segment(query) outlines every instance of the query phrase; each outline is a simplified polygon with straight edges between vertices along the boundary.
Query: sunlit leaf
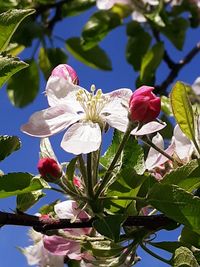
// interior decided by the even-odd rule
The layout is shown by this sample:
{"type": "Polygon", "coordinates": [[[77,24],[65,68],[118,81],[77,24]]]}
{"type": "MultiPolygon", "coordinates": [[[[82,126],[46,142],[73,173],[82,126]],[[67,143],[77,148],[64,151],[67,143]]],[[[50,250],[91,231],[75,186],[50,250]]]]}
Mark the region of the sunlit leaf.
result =
{"type": "Polygon", "coordinates": [[[177,249],[176,249],[173,261],[173,267],[199,267],[199,265],[193,254],[191,250],[185,247],[181,247],[177,249]]]}
{"type": "Polygon", "coordinates": [[[33,177],[31,174],[27,173],[9,173],[11,174],[4,175],[0,177],[0,198],[5,198],[11,196],[27,193],[39,190],[45,188],[50,188],[47,183],[43,180],[39,178],[33,177]]]}
{"type": "Polygon", "coordinates": [[[17,210],[24,212],[30,208],[35,204],[43,197],[46,195],[40,190],[38,190],[29,193],[25,193],[23,194],[17,195],[17,207],[16,205],[17,210]]]}
{"type": "Polygon", "coordinates": [[[188,85],[186,85],[183,83],[178,81],[174,86],[171,92],[170,97],[172,109],[174,116],[182,131],[190,140],[194,140],[195,132],[194,117],[192,107],[187,94],[187,89],[188,85]]]}
{"type": "Polygon", "coordinates": [[[116,13],[115,13],[110,10],[100,10],[92,15],[88,21],[85,25],[82,31],[83,42],[84,48],[88,49],[93,47],[97,45],[109,32],[110,31],[121,24],[121,20],[120,16],[116,13]]]}
{"type": "Polygon", "coordinates": [[[35,12],[33,9],[12,9],[0,14],[0,33],[1,31],[0,38],[0,51],[4,51],[6,48],[13,34],[19,25],[22,20],[35,12]]]}
{"type": "Polygon", "coordinates": [[[164,47],[162,42],[158,42],[160,43],[157,43],[149,50],[147,52],[144,56],[142,60],[140,74],[140,80],[144,83],[150,80],[155,74],[155,73],[163,58],[164,51],[164,47]]]}
{"type": "Polygon", "coordinates": [[[28,67],[28,64],[22,61],[15,57],[9,56],[3,55],[5,54],[0,54],[0,87],[2,87],[5,82],[13,75],[19,71],[23,69],[28,67]]]}

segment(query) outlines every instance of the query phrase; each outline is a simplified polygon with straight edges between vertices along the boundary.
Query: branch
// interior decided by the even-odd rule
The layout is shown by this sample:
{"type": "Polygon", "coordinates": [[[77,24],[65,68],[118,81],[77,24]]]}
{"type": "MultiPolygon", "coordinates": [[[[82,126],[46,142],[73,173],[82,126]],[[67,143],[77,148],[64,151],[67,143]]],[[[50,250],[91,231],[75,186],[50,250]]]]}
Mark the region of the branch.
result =
{"type": "Polygon", "coordinates": [[[160,84],[162,85],[155,86],[155,92],[161,94],[166,92],[167,87],[176,79],[180,71],[186,64],[190,63],[193,58],[200,52],[200,42],[198,42],[195,46],[184,58],[174,65],[166,79],[160,84]]]}
{"type": "MultiPolygon", "coordinates": [[[[33,227],[36,231],[44,233],[49,230],[61,229],[70,228],[85,228],[92,227],[93,221],[94,223],[95,218],[88,220],[82,220],[81,222],[77,222],[71,223],[69,219],[62,219],[44,218],[32,215],[24,214],[17,214],[4,212],[0,212],[0,226],[6,225],[10,225],[29,226],[33,227]]],[[[142,226],[150,230],[156,230],[164,228],[168,226],[174,222],[174,221],[162,214],[157,215],[147,216],[131,216],[127,218],[123,225],[124,226],[142,226]]]]}

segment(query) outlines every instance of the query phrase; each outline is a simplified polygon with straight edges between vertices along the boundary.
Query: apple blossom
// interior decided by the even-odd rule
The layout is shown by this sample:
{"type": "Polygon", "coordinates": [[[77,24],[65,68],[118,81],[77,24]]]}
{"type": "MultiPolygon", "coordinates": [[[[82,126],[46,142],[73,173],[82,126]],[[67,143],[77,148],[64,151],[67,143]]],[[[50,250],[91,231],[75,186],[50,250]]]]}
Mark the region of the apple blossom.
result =
{"type": "Polygon", "coordinates": [[[73,83],[74,84],[79,84],[79,80],[78,76],[76,72],[70,65],[65,64],[61,64],[59,65],[53,69],[53,70],[51,74],[52,77],[58,77],[63,78],[68,81],[73,83]]]}
{"type": "Polygon", "coordinates": [[[136,90],[132,95],[129,102],[130,113],[130,117],[132,121],[136,121],[144,123],[147,123],[156,119],[158,116],[160,112],[161,108],[161,102],[160,98],[155,96],[152,92],[154,88],[146,86],[142,86],[136,90]]]}
{"type": "Polygon", "coordinates": [[[53,182],[60,178],[62,175],[62,170],[60,165],[59,167],[59,165],[55,159],[51,158],[41,158],[38,163],[37,167],[39,172],[44,179],[48,182],[53,182]]]}
{"type": "MultiPolygon", "coordinates": [[[[55,235],[51,235],[53,236],[45,236],[43,237],[44,247],[50,252],[55,255],[62,256],[66,256],[71,259],[77,260],[81,260],[83,258],[88,259],[92,257],[87,253],[82,253],[81,250],[80,242],[55,235]]],[[[67,200],[67,201],[62,202],[55,205],[54,208],[55,212],[60,219],[70,219],[74,220],[79,221],[82,219],[89,219],[88,215],[85,211],[81,211],[78,207],[76,202],[71,200],[67,200]]],[[[64,232],[68,235],[80,237],[82,235],[86,235],[90,233],[91,229],[90,228],[70,229],[72,228],[68,229],[65,229],[64,232]]]]}
{"type": "Polygon", "coordinates": [[[46,249],[44,248],[43,239],[43,235],[33,230],[30,230],[29,232],[29,236],[30,236],[34,243],[33,245],[21,249],[22,252],[25,256],[29,265],[36,265],[40,267],[47,267],[45,266],[54,267],[64,267],[64,256],[60,255],[55,255],[51,253],[46,249]]]}
{"type": "MultiPolygon", "coordinates": [[[[47,83],[46,90],[47,99],[50,107],[41,111],[34,113],[30,118],[28,122],[21,127],[21,130],[26,134],[42,138],[44,137],[48,137],[67,129],[61,142],[61,147],[66,151],[77,155],[83,153],[85,154],[97,150],[100,146],[102,139],[102,130],[108,125],[121,131],[125,132],[129,121],[128,116],[128,103],[133,91],[126,88],[116,90],[110,93],[104,94],[102,93],[101,89],[96,90],[94,86],[91,86],[91,91],[89,92],[83,88],[69,81],[57,76],[55,77],[51,75],[47,83]]],[[[152,122],[148,124],[148,123],[138,130],[137,127],[130,133],[134,135],[143,135],[158,131],[165,127],[165,124],[161,124],[157,122],[152,122]]]]}

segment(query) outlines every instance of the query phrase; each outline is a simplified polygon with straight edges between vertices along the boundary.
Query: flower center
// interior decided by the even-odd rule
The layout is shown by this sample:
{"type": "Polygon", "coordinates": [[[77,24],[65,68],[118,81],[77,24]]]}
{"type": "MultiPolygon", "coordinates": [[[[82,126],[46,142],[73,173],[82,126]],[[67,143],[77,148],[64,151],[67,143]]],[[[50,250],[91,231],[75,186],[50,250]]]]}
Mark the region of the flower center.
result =
{"type": "Polygon", "coordinates": [[[100,114],[102,110],[107,102],[107,100],[105,96],[103,94],[101,89],[96,90],[96,88],[95,85],[92,85],[90,90],[91,92],[85,91],[87,90],[80,89],[77,93],[76,97],[83,109],[85,113],[85,120],[99,123],[102,123],[102,118],[101,120],[100,114]]]}

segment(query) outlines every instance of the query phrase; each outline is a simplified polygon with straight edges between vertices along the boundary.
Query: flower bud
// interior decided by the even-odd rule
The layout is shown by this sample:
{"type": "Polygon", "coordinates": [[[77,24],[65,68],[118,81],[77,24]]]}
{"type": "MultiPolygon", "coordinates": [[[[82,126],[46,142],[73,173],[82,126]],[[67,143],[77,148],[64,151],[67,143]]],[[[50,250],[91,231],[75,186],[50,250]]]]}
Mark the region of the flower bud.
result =
{"type": "Polygon", "coordinates": [[[61,168],[57,162],[57,161],[52,158],[41,158],[38,163],[37,167],[39,172],[44,180],[48,182],[55,182],[62,176],[62,172],[61,168]]]}
{"type": "Polygon", "coordinates": [[[146,86],[142,86],[136,90],[132,95],[129,102],[130,118],[133,122],[137,121],[138,122],[147,123],[156,119],[160,112],[161,108],[161,101],[159,97],[158,97],[154,94],[152,92],[154,88],[152,87],[146,86]]]}
{"type": "Polygon", "coordinates": [[[79,80],[76,72],[72,67],[66,64],[61,64],[59,65],[53,69],[52,74],[51,72],[51,76],[55,76],[63,78],[76,85],[80,84],[79,83],[79,80]]]}

